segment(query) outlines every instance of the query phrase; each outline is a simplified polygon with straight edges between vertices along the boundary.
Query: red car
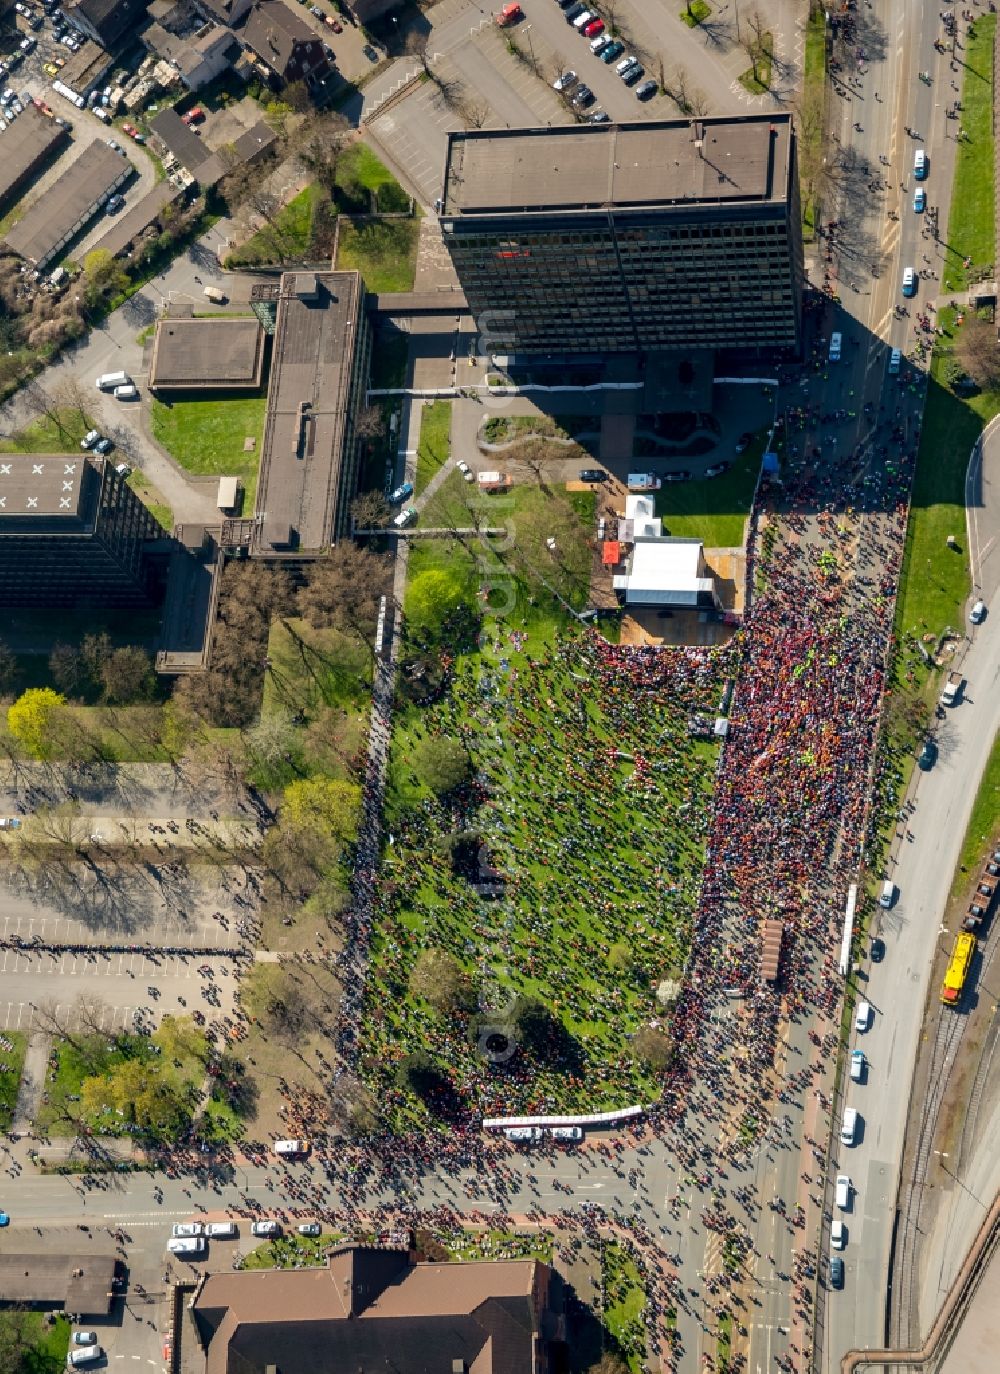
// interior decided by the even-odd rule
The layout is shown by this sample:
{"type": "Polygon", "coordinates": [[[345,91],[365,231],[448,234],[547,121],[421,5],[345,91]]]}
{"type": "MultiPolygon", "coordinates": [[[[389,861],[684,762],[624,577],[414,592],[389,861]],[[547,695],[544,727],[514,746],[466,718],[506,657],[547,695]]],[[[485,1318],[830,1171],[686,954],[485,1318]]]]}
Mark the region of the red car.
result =
{"type": "Polygon", "coordinates": [[[603,19],[599,18],[595,18],[583,26],[583,34],[589,38],[595,37],[601,34],[605,28],[605,23],[603,19]]]}
{"type": "Polygon", "coordinates": [[[136,137],[139,131],[134,125],[126,122],[122,126],[123,131],[132,138],[136,137]]]}

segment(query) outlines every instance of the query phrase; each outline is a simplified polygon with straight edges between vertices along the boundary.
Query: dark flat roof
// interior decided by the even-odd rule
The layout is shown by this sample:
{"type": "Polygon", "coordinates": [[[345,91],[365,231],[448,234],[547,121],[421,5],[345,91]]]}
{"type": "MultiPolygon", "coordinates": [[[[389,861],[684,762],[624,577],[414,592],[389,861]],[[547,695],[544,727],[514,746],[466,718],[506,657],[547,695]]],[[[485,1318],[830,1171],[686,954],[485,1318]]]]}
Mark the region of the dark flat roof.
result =
{"type": "Polygon", "coordinates": [[[10,248],[29,261],[44,261],[80,220],[112,190],[126,172],[135,170],[129,160],[113,150],[101,139],[95,139],[58,178],[7,234],[6,241],[10,248]]]}
{"type": "Polygon", "coordinates": [[[450,133],[446,163],[443,216],[460,216],[516,211],[533,212],[600,209],[607,206],[643,208],[699,203],[784,202],[788,190],[792,126],[790,114],[654,122],[650,123],[562,126],[548,128],[450,133]]]}
{"type": "Polygon", "coordinates": [[[314,273],[289,271],[281,279],[257,497],[255,542],[256,548],[289,547],[318,550],[331,542],[341,464],[345,412],[349,394],[362,289],[358,271],[314,273]]]}
{"type": "Polygon", "coordinates": [[[67,129],[55,124],[54,119],[45,116],[32,104],[25,108],[22,114],[10,123],[0,135],[0,206],[11,194],[19,189],[23,180],[27,177],[60,145],[68,141],[69,135],[67,129]]]}
{"type": "Polygon", "coordinates": [[[195,175],[197,167],[211,156],[211,151],[171,107],[158,113],[149,124],[151,132],[161,139],[166,147],[186,169],[195,175]]]}
{"type": "Polygon", "coordinates": [[[157,323],[151,358],[149,386],[156,389],[200,389],[255,388],[260,386],[263,362],[263,330],[257,318],[222,317],[213,319],[164,319],[157,323]]]}
{"type": "Polygon", "coordinates": [[[0,1253],[0,1293],[5,1303],[17,1302],[59,1306],[82,1317],[108,1314],[111,1306],[115,1260],[114,1254],[87,1252],[70,1254],[0,1253]]]}
{"type": "Polygon", "coordinates": [[[110,227],[93,246],[92,251],[100,250],[107,251],[116,256],[121,252],[149,225],[156,222],[164,206],[181,198],[184,192],[167,181],[157,183],[127,210],[110,221],[110,227]]]}

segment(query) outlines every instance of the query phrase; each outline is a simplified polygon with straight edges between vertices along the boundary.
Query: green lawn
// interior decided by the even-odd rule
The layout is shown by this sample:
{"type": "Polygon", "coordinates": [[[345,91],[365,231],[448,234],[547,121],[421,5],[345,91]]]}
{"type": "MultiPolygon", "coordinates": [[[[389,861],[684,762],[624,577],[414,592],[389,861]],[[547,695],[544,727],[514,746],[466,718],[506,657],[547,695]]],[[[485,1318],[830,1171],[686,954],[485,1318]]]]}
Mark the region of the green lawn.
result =
{"type": "Polygon", "coordinates": [[[451,401],[435,401],[423,404],[417,455],[416,471],[414,483],[415,495],[419,496],[437,473],[447,462],[450,456],[450,431],[452,412],[451,401]]]}
{"type": "Polygon", "coordinates": [[[769,31],[762,34],[760,43],[755,45],[754,57],[755,63],[738,77],[741,84],[750,94],[762,94],[770,89],[773,57],[773,36],[769,31]]]}
{"type": "Polygon", "coordinates": [[[0,440],[0,452],[64,453],[77,451],[79,443],[90,427],[90,418],[85,414],[81,416],[75,409],[54,410],[51,416],[42,416],[15,435],[0,440]]]}
{"type": "Polygon", "coordinates": [[[967,883],[969,872],[981,862],[990,844],[996,841],[1000,819],[1000,735],[994,739],[990,753],[975,800],[960,855],[959,866],[953,886],[953,896],[967,883]]]}
{"type": "Polygon", "coordinates": [[[646,1288],[635,1260],[624,1244],[610,1243],[605,1245],[603,1252],[603,1271],[605,1299],[604,1324],[619,1352],[633,1371],[639,1370],[645,1358],[646,1342],[643,1315],[646,1304],[646,1288]]]}
{"type": "Polygon", "coordinates": [[[711,6],[704,0],[690,0],[685,9],[681,11],[679,17],[687,26],[692,28],[703,22],[711,13],[711,6]]]}
{"type": "Polygon", "coordinates": [[[10,1050],[0,1043],[0,1130],[8,1131],[13,1120],[27,1045],[27,1035],[17,1032],[6,1032],[2,1038],[11,1046],[10,1050]]]}
{"type": "Polygon", "coordinates": [[[274,217],[273,225],[264,225],[249,239],[228,256],[227,265],[234,266],[288,261],[307,256],[311,245],[314,219],[317,207],[327,198],[321,188],[311,183],[286,204],[274,217]]]}
{"type": "Polygon", "coordinates": [[[958,122],[967,135],[959,144],[954,188],[949,219],[947,241],[948,257],[941,284],[945,291],[963,289],[995,262],[994,220],[994,157],[992,72],[996,14],[976,18],[974,38],[967,39],[962,59],[964,71],[960,120],[949,122],[953,132],[958,122]],[[971,267],[965,270],[963,262],[971,258],[971,267]]]}
{"type": "Polygon", "coordinates": [[[241,398],[184,400],[168,403],[156,399],[152,400],[151,415],[154,436],[182,467],[195,474],[239,475],[244,481],[244,511],[253,511],[266,406],[266,395],[241,398]],[[244,452],[244,439],[252,436],[256,443],[252,452],[244,452]]]}
{"type": "MultiPolygon", "coordinates": [[[[326,1264],[325,1251],[342,1241],[344,1237],[342,1233],[324,1231],[319,1237],[306,1237],[298,1235],[293,1229],[291,1233],[260,1245],[245,1255],[238,1266],[244,1270],[283,1269],[297,1268],[308,1265],[320,1266],[326,1264]]],[[[241,1224],[248,1233],[250,1223],[242,1220],[241,1224]]]]}
{"type": "Polygon", "coordinates": [[[167,531],[171,531],[174,523],[172,510],[156,487],[148,480],[143,472],[137,469],[133,471],[126,483],[133,489],[152,514],[167,531]]]}
{"type": "Polygon", "coordinates": [[[357,223],[342,217],[339,223],[337,269],[358,269],[368,290],[375,293],[411,291],[414,283],[420,222],[415,218],[376,220],[365,220],[357,223]]]}
{"type": "Polygon", "coordinates": [[[725,675],[733,669],[726,650],[712,656],[698,680],[676,677],[685,655],[665,649],[661,680],[640,694],[623,684],[604,640],[570,620],[565,606],[586,604],[594,506],[568,502],[563,493],[523,484],[494,507],[510,533],[501,541],[416,540],[410,554],[410,580],[433,568],[453,575],[485,615],[480,631],[447,634],[442,688],[428,692],[423,681],[441,662],[414,644],[404,653],[399,710],[390,759],[387,813],[393,840],[383,860],[361,1055],[366,1079],[389,1124],[401,1129],[430,1118],[425,1106],[399,1086],[394,1066],[404,1054],[423,1047],[447,1075],[458,1098],[474,1112],[603,1109],[649,1098],[657,1081],[631,1049],[630,1035],[657,1010],[652,994],[661,979],[684,968],[703,861],[701,825],[712,795],[717,746],[688,734],[691,711],[713,712],[725,675]],[[516,1074],[491,1075],[478,1048],[486,1011],[439,1013],[409,992],[410,969],[424,947],[446,948],[468,973],[482,1005],[496,1008],[493,1024],[510,1024],[514,997],[538,998],[554,1017],[548,1049],[521,1047],[516,1074]],[[426,786],[414,762],[426,740],[440,735],[460,739],[471,758],[477,786],[438,799],[426,786]],[[478,886],[483,864],[499,873],[503,897],[482,896],[478,886]],[[555,529],[556,553],[544,542],[555,529]]]}
{"type": "Polygon", "coordinates": [[[656,512],[664,519],[664,532],[676,537],[699,538],[709,547],[737,547],[742,544],[744,526],[750,507],[760,466],[764,439],[756,438],[745,453],[735,458],[729,471],[717,478],[686,482],[665,483],[657,495],[656,512]]]}
{"type": "Polygon", "coordinates": [[[826,22],[823,8],[816,8],[810,15],[806,26],[803,88],[798,132],[803,224],[804,235],[808,242],[814,238],[818,208],[813,188],[821,165],[823,143],[826,82],[826,22]]]}
{"type": "Polygon", "coordinates": [[[341,195],[351,198],[359,186],[376,194],[378,213],[407,213],[410,207],[410,198],[389,170],[366,144],[358,142],[345,149],[338,160],[334,186],[341,195]]]}
{"type": "Polygon", "coordinates": [[[72,1326],[66,1316],[23,1310],[0,1311],[0,1347],[12,1352],[10,1367],[19,1374],[60,1374],[65,1368],[72,1326]],[[19,1356],[12,1355],[19,1350],[19,1356]]]}

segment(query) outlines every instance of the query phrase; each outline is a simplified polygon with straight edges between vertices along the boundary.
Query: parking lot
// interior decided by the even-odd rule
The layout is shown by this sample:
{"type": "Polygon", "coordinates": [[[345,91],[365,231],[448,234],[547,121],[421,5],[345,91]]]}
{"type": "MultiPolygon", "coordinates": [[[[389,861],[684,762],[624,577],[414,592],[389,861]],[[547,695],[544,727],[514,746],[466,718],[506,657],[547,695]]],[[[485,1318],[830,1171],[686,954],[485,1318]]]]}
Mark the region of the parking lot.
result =
{"type": "MultiPolygon", "coordinates": [[[[44,195],[58,178],[95,139],[119,143],[136,174],[123,190],[125,201],[120,214],[152,187],[156,179],[156,166],[145,149],[131,141],[120,129],[121,121],[106,124],[89,109],[80,109],[70,100],[53,89],[54,76],[45,66],[55,68],[72,57],[71,49],[58,40],[53,22],[59,11],[47,16],[36,1],[30,8],[34,19],[43,19],[41,28],[31,29],[22,15],[9,14],[8,24],[16,17],[21,28],[7,30],[0,39],[1,61],[9,62],[27,36],[36,42],[33,50],[15,60],[18,64],[0,78],[3,90],[10,90],[19,104],[26,98],[44,102],[54,115],[67,122],[71,130],[71,142],[59,157],[35,180],[15,211],[16,218],[44,195]]],[[[92,243],[105,232],[107,217],[99,214],[69,250],[80,261],[92,243]]],[[[6,106],[7,119],[17,106],[9,100],[6,106]]],[[[104,83],[110,82],[110,72],[104,83]]]]}

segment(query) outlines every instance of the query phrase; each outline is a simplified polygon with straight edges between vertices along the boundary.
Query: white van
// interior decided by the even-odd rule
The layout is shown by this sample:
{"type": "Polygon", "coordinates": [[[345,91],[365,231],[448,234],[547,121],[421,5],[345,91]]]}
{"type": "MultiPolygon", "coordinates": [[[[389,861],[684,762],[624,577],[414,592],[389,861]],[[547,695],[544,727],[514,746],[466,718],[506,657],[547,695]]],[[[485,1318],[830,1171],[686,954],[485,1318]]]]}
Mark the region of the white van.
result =
{"type": "Polygon", "coordinates": [[[917,180],[922,180],[926,178],[927,174],[927,159],[925,150],[919,149],[915,152],[914,163],[914,174],[917,180]]]}
{"type": "Polygon", "coordinates": [[[871,1019],[871,1005],[867,1000],[863,1000],[857,1005],[855,1020],[855,1029],[859,1032],[864,1032],[868,1030],[871,1019]]]}
{"type": "Polygon", "coordinates": [[[516,1143],[534,1143],[542,1139],[543,1133],[542,1129],[538,1127],[523,1126],[504,1128],[503,1133],[506,1139],[516,1143]]]}
{"type": "Polygon", "coordinates": [[[276,1156],[303,1156],[308,1154],[310,1150],[310,1141],[303,1139],[276,1140],[273,1147],[276,1156]]]}
{"type": "Polygon", "coordinates": [[[69,1352],[67,1359],[68,1365],[72,1367],[84,1365],[94,1361],[102,1357],[104,1353],[101,1345],[92,1345],[69,1352]]]}
{"type": "Polygon", "coordinates": [[[898,375],[901,368],[901,350],[897,348],[892,348],[890,355],[888,369],[889,375],[898,375]]]}
{"type": "Polygon", "coordinates": [[[842,341],[842,332],[836,331],[831,334],[828,357],[830,362],[839,362],[841,359],[842,341]]]}
{"type": "Polygon", "coordinates": [[[850,1210],[851,1205],[852,1183],[849,1175],[839,1174],[836,1179],[835,1195],[836,1205],[842,1210],[846,1211],[850,1210]]]}
{"type": "Polygon", "coordinates": [[[582,1128],[578,1126],[564,1126],[560,1127],[553,1127],[550,1132],[552,1139],[567,1142],[578,1142],[582,1140],[584,1136],[584,1132],[582,1128]]]}
{"type": "Polygon", "coordinates": [[[96,387],[100,390],[104,391],[113,390],[120,386],[127,385],[131,385],[132,380],[126,372],[121,371],[100,375],[96,380],[96,387]]]}
{"type": "Polygon", "coordinates": [[[846,1235],[844,1223],[838,1219],[831,1222],[830,1242],[833,1249],[841,1250],[845,1248],[846,1240],[846,1235]]]}
{"type": "Polygon", "coordinates": [[[238,1235],[238,1230],[236,1225],[233,1221],[207,1222],[205,1229],[206,1235],[211,1238],[236,1238],[238,1235]]]}
{"type": "Polygon", "coordinates": [[[218,304],[222,304],[226,303],[227,298],[225,294],[221,289],[211,286],[205,286],[202,293],[212,302],[218,304]]]}
{"type": "Polygon", "coordinates": [[[116,386],[113,392],[115,399],[120,400],[133,400],[137,398],[139,393],[135,385],[130,382],[125,384],[116,386]]]}
{"type": "Polygon", "coordinates": [[[856,1109],[849,1107],[844,1110],[840,1139],[843,1145],[852,1146],[855,1142],[858,1120],[858,1113],[856,1109]]]}
{"type": "Polygon", "coordinates": [[[206,1249],[206,1241],[202,1236],[190,1238],[171,1238],[167,1243],[168,1253],[185,1256],[203,1254],[206,1249]]]}
{"type": "Polygon", "coordinates": [[[879,905],[885,909],[890,909],[893,905],[896,894],[896,888],[894,882],[887,879],[883,883],[879,899],[879,905]]]}

